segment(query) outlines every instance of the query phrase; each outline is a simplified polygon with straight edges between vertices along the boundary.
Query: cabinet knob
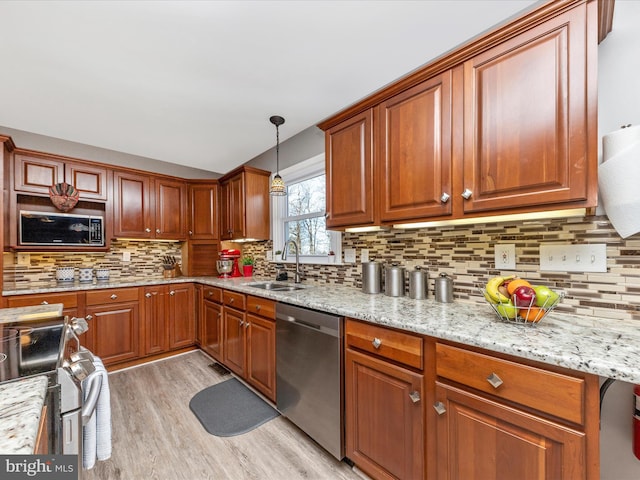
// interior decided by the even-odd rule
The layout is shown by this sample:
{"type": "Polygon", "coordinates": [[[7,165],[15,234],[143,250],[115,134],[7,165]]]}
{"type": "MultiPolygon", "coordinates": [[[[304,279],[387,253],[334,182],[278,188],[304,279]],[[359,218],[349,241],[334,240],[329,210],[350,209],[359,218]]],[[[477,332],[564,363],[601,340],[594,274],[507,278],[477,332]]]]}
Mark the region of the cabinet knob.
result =
{"type": "Polygon", "coordinates": [[[193,231],[191,230],[189,230],[188,233],[191,237],[193,235],[193,231]]]}
{"type": "Polygon", "coordinates": [[[421,399],[420,393],[417,391],[412,391],[409,395],[410,398],[413,403],[418,403],[421,399]]]}
{"type": "Polygon", "coordinates": [[[229,301],[229,303],[233,304],[234,302],[234,298],[230,298],[229,301]]]}
{"type": "Polygon", "coordinates": [[[260,311],[261,307],[260,305],[256,305],[256,311],[260,311]]]}
{"type": "Polygon", "coordinates": [[[240,326],[243,326],[245,323],[245,321],[243,320],[240,321],[240,326]]]}
{"type": "Polygon", "coordinates": [[[150,298],[152,296],[151,293],[146,293],[145,296],[146,298],[150,298]]]}
{"type": "Polygon", "coordinates": [[[220,312],[217,313],[217,318],[220,319],[222,315],[222,313],[220,312]]]}
{"type": "Polygon", "coordinates": [[[89,321],[93,319],[93,316],[89,314],[90,315],[86,315],[85,318],[85,320],[89,321]]]}
{"type": "Polygon", "coordinates": [[[380,345],[381,347],[382,341],[378,338],[377,337],[372,341],[372,346],[373,344],[374,348],[379,349],[380,345]]]}
{"type": "Polygon", "coordinates": [[[208,291],[208,295],[211,296],[213,295],[213,291],[208,291]]]}
{"type": "Polygon", "coordinates": [[[175,291],[172,290],[169,292],[170,296],[174,296],[175,295],[175,291]]]}
{"type": "Polygon", "coordinates": [[[248,321],[244,323],[246,324],[244,325],[245,329],[249,327],[250,325],[250,324],[248,321]]]}
{"type": "Polygon", "coordinates": [[[496,389],[502,385],[503,383],[502,379],[496,374],[492,373],[487,377],[487,381],[496,389]]]}
{"type": "Polygon", "coordinates": [[[49,303],[45,300],[41,302],[41,305],[48,305],[49,303]]]}
{"type": "Polygon", "coordinates": [[[450,196],[448,193],[444,192],[443,192],[440,198],[441,203],[447,203],[450,198],[450,196]]]}
{"type": "Polygon", "coordinates": [[[465,189],[462,194],[461,194],[463,198],[467,200],[471,198],[472,194],[472,192],[470,189],[466,188],[465,189]]]}
{"type": "Polygon", "coordinates": [[[151,231],[151,229],[149,228],[145,228],[145,232],[148,233],[152,232],[151,231]]]}
{"type": "Polygon", "coordinates": [[[156,229],[156,234],[160,234],[161,233],[160,229],[156,229]]]}
{"type": "Polygon", "coordinates": [[[109,297],[113,300],[114,300],[118,298],[119,297],[115,294],[113,294],[109,297]]]}
{"type": "Polygon", "coordinates": [[[446,408],[444,404],[440,401],[433,405],[433,406],[438,415],[442,415],[446,412],[446,408]]]}

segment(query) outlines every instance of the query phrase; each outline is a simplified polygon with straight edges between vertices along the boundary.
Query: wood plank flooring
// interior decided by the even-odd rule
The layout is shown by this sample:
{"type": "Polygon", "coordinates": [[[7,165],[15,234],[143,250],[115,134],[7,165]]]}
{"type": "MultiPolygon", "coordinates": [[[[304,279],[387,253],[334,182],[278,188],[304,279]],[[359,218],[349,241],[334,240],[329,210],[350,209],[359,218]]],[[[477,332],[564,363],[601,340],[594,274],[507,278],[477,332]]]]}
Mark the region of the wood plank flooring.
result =
{"type": "Polygon", "coordinates": [[[202,352],[196,351],[127,370],[117,371],[109,376],[111,395],[113,434],[113,453],[111,459],[97,463],[93,469],[85,472],[84,480],[220,480],[253,479],[363,480],[347,464],[336,460],[284,417],[279,417],[266,423],[249,433],[233,437],[218,437],[208,434],[188,407],[190,399],[200,390],[229,378],[218,374],[207,366],[213,361],[202,352]]]}

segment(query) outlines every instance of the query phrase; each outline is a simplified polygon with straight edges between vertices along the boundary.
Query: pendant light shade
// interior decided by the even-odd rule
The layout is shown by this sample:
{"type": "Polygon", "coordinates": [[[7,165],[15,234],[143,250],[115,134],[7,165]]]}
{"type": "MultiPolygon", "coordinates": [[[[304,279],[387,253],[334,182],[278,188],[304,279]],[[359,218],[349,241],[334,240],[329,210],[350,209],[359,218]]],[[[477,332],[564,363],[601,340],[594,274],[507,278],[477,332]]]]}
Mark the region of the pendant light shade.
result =
{"type": "Polygon", "coordinates": [[[285,123],[285,119],[280,116],[270,116],[270,122],[276,126],[276,174],[273,178],[270,189],[270,195],[275,196],[282,196],[287,195],[286,186],[282,178],[279,174],[279,126],[285,123]]]}

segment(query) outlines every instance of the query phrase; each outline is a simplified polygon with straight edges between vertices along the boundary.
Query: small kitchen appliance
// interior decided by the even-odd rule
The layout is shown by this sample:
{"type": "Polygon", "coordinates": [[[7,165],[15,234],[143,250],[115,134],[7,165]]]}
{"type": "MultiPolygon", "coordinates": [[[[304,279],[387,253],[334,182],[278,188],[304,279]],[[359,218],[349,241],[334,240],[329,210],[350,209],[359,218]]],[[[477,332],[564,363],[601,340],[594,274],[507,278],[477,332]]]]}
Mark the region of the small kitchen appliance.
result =
{"type": "Polygon", "coordinates": [[[218,253],[220,258],[217,262],[217,267],[219,274],[220,272],[219,278],[241,277],[242,275],[239,268],[238,261],[241,255],[240,251],[236,249],[225,249],[218,253]]]}

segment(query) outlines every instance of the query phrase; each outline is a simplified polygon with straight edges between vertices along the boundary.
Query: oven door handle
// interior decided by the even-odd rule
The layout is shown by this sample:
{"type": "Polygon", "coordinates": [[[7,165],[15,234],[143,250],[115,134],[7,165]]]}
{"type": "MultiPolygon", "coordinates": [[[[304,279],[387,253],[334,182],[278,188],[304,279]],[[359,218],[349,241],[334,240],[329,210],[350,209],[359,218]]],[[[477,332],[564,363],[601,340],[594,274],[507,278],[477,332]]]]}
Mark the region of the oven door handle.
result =
{"type": "Polygon", "coordinates": [[[82,410],[82,424],[85,425],[87,424],[94,412],[96,408],[98,399],[100,395],[102,384],[103,379],[101,374],[92,376],[94,377],[91,380],[91,384],[89,388],[89,392],[86,399],[83,403],[82,410]]]}

